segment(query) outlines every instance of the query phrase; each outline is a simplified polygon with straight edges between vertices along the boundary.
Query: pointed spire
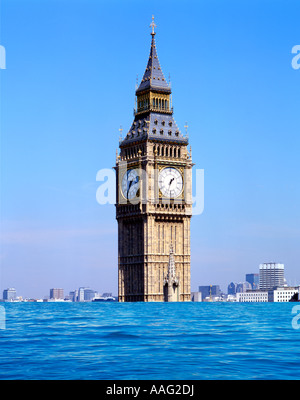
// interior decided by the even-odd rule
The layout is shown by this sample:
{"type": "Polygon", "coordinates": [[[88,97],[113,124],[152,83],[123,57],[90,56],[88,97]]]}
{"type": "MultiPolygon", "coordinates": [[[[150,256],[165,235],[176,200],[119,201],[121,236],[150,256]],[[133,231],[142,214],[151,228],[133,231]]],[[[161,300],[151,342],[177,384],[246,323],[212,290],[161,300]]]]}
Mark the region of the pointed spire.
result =
{"type": "Polygon", "coordinates": [[[165,301],[171,302],[174,301],[178,301],[179,299],[179,280],[177,276],[176,275],[175,264],[173,247],[172,242],[170,246],[170,251],[168,268],[168,272],[166,278],[165,276],[164,286],[167,286],[167,296],[165,296],[165,301]]]}
{"type": "Polygon", "coordinates": [[[176,277],[175,264],[174,255],[173,246],[171,242],[170,249],[169,261],[168,268],[168,276],[169,280],[174,281],[175,281],[176,277]]]}
{"type": "Polygon", "coordinates": [[[175,261],[174,256],[174,252],[172,243],[171,242],[170,249],[169,259],[168,268],[168,272],[166,277],[165,282],[171,285],[173,284],[178,285],[179,280],[178,279],[176,275],[175,261]]]}
{"type": "Polygon", "coordinates": [[[136,94],[145,90],[151,89],[168,93],[171,93],[171,90],[162,72],[158,58],[157,53],[155,39],[156,32],[155,34],[154,28],[156,25],[154,22],[154,18],[152,15],[152,22],[149,27],[152,27],[151,37],[152,36],[150,53],[146,69],[142,79],[140,85],[136,91],[136,94]]]}

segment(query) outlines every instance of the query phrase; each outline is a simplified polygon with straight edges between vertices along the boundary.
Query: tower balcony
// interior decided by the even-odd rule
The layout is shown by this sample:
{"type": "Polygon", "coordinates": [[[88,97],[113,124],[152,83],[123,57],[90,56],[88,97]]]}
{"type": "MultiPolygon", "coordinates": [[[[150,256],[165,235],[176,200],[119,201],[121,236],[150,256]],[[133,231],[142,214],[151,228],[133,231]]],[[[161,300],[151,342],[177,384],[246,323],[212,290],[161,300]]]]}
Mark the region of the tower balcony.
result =
{"type": "Polygon", "coordinates": [[[134,116],[147,112],[158,112],[168,114],[173,114],[173,107],[168,107],[170,106],[165,107],[161,105],[162,106],[156,106],[150,105],[152,106],[147,105],[147,106],[138,107],[137,109],[135,108],[134,107],[133,114],[134,116]]]}

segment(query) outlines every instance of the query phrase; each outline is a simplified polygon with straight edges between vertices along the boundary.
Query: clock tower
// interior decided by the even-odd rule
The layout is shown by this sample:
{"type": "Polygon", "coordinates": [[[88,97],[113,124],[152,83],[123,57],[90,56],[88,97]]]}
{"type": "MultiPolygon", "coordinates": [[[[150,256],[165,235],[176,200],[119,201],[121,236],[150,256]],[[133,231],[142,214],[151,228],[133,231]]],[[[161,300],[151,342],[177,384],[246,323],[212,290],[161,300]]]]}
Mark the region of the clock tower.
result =
{"type": "Polygon", "coordinates": [[[116,161],[116,217],[118,224],[118,297],[120,302],[141,301],[190,301],[190,221],[192,213],[192,183],[191,179],[192,161],[191,152],[188,151],[188,137],[180,132],[173,117],[171,88],[165,79],[158,59],[155,40],[154,21],[152,21],[151,44],[150,54],[145,72],[136,92],[136,105],[133,122],[125,138],[120,140],[116,161]]]}

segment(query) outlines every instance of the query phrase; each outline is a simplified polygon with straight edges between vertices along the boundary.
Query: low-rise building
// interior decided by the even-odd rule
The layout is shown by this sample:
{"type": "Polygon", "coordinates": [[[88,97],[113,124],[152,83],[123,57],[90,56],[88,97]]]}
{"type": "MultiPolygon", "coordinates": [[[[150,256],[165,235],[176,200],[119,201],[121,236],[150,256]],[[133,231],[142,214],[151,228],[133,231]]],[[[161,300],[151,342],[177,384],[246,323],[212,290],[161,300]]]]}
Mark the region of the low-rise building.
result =
{"type": "Polygon", "coordinates": [[[299,293],[299,287],[278,287],[273,290],[270,290],[268,293],[269,302],[289,302],[294,295],[295,293],[299,293]]]}
{"type": "Polygon", "coordinates": [[[238,293],[236,294],[237,302],[268,302],[268,291],[251,290],[251,291],[244,292],[238,293]]]}

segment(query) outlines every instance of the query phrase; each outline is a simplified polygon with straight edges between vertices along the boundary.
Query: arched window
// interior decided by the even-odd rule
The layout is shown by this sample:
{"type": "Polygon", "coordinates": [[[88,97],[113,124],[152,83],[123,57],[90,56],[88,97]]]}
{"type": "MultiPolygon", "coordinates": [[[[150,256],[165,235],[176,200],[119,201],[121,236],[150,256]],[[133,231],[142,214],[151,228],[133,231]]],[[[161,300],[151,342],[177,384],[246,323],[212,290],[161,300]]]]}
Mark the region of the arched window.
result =
{"type": "Polygon", "coordinates": [[[176,157],[176,148],[174,148],[174,157],[176,157]]]}
{"type": "Polygon", "coordinates": [[[181,156],[180,153],[180,149],[178,149],[178,158],[182,157],[181,156]]]}
{"type": "Polygon", "coordinates": [[[157,154],[159,157],[160,153],[160,146],[158,146],[157,149],[157,154]]]}
{"type": "Polygon", "coordinates": [[[172,157],[172,146],[170,149],[170,157],[172,157]]]}
{"type": "Polygon", "coordinates": [[[166,147],[166,157],[168,157],[168,147],[166,147]]]}
{"type": "Polygon", "coordinates": [[[161,154],[163,157],[164,155],[164,147],[162,145],[161,154]]]}

